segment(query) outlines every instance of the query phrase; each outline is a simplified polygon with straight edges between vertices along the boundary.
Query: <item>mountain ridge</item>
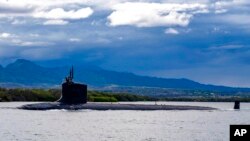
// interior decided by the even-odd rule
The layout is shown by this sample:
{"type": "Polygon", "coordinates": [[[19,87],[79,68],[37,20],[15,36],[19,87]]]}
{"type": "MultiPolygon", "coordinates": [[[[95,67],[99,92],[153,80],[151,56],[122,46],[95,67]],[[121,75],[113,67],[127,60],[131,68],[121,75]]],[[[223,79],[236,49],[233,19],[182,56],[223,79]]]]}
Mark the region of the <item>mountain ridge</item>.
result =
{"type": "MultiPolygon", "coordinates": [[[[211,85],[203,84],[187,79],[183,78],[179,79],[171,78],[162,78],[146,76],[142,76],[131,73],[106,70],[99,67],[91,66],[86,67],[82,66],[75,66],[75,80],[80,82],[85,83],[91,86],[97,87],[113,85],[124,86],[150,87],[168,88],[183,89],[195,89],[204,90],[227,91],[249,91],[250,93],[250,88],[236,88],[232,87],[211,85]]],[[[48,86],[60,85],[67,74],[68,76],[68,71],[69,67],[67,66],[63,67],[59,67],[49,68],[38,65],[30,60],[19,59],[14,62],[9,64],[5,67],[0,68],[0,83],[3,84],[7,83],[12,84],[17,84],[31,86],[47,85],[48,86]]]]}

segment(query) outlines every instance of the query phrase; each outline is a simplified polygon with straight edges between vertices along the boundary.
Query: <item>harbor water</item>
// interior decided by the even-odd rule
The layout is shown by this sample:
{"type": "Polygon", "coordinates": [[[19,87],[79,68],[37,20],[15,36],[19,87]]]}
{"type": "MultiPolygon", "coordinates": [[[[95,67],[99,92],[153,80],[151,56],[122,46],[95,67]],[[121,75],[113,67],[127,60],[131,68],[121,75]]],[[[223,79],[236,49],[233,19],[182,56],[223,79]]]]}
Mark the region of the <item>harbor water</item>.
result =
{"type": "MultiPolygon", "coordinates": [[[[229,141],[229,126],[232,124],[250,124],[250,103],[241,103],[241,110],[233,110],[234,103],[226,103],[222,102],[218,103],[208,102],[157,102],[156,104],[175,105],[184,105],[205,106],[217,108],[219,110],[207,110],[203,111],[195,110],[186,110],[180,111],[176,110],[164,111],[139,111],[119,110],[115,111],[109,110],[105,111],[89,110],[79,110],[75,111],[67,110],[58,110],[36,111],[16,109],[18,108],[15,108],[25,104],[32,104],[29,102],[2,102],[0,105],[0,139],[4,141],[76,141],[185,141],[229,141]]],[[[137,104],[155,104],[154,102],[134,102],[137,104]]]]}

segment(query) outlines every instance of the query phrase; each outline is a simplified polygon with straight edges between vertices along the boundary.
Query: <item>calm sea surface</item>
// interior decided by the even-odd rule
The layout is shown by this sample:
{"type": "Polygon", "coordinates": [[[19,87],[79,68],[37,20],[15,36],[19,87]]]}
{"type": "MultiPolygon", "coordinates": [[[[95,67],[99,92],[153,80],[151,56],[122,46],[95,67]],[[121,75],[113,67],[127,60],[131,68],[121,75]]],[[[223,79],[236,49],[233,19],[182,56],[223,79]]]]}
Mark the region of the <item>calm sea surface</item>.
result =
{"type": "MultiPolygon", "coordinates": [[[[159,102],[156,104],[177,105],[189,105],[208,106],[218,108],[220,110],[210,111],[196,111],[192,110],[188,111],[114,111],[109,110],[105,111],[86,110],[72,111],[62,110],[34,111],[22,110],[14,108],[26,104],[31,104],[26,102],[12,102],[8,103],[0,103],[0,140],[3,141],[71,141],[229,141],[229,124],[250,124],[250,103],[241,103],[241,110],[232,110],[234,103],[188,102],[159,102]]],[[[154,104],[154,102],[147,102],[144,104],[154,104]]]]}

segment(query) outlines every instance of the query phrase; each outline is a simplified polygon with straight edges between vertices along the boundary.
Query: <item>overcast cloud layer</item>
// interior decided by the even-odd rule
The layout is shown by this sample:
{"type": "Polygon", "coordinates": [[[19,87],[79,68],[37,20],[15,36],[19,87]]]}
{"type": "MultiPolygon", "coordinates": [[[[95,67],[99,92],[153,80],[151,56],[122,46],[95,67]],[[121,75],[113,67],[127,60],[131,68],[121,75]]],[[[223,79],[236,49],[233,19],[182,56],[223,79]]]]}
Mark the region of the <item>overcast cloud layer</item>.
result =
{"type": "Polygon", "coordinates": [[[250,1],[244,0],[158,0],[84,0],[0,0],[0,63],[4,65],[13,61],[18,58],[22,58],[32,60],[44,65],[50,66],[55,65],[82,64],[86,63],[99,66],[112,70],[132,72],[139,74],[162,77],[189,78],[204,83],[234,86],[250,87],[250,39],[250,1]]]}

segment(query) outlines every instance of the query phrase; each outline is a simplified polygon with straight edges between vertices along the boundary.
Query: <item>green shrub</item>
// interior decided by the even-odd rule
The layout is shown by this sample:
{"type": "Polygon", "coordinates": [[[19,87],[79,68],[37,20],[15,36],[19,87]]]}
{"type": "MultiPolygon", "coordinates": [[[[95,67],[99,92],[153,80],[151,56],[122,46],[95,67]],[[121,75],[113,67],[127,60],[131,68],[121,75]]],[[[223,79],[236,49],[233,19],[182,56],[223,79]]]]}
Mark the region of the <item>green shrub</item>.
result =
{"type": "Polygon", "coordinates": [[[92,97],[91,100],[92,98],[93,102],[118,102],[118,100],[116,98],[112,97],[92,97]]]}

